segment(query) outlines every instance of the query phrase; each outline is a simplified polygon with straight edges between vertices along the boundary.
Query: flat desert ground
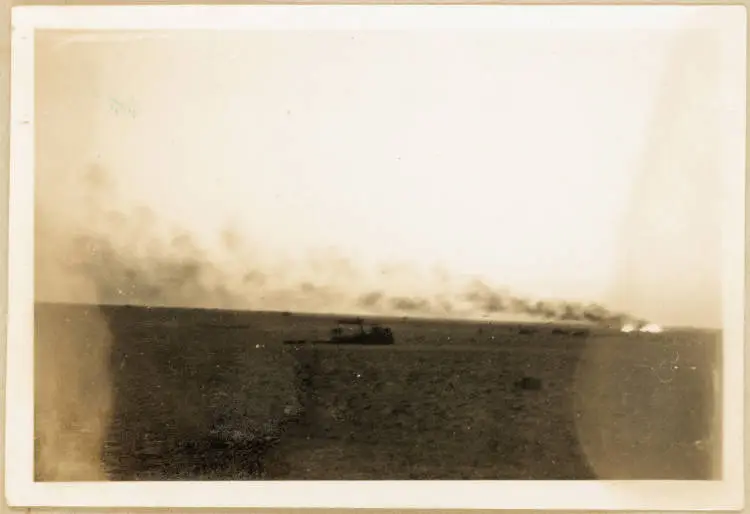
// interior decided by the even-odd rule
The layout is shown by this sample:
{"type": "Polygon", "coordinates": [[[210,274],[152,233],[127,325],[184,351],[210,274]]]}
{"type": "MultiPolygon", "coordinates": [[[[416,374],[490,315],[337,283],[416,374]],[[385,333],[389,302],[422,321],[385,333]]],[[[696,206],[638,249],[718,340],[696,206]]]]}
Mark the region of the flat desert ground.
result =
{"type": "Polygon", "coordinates": [[[86,305],[37,304],[35,321],[36,379],[36,480],[85,480],[93,478],[54,465],[63,448],[86,448],[99,460],[107,480],[505,479],[716,479],[720,449],[719,394],[721,332],[670,329],[658,334],[630,333],[594,327],[583,335],[557,332],[551,324],[468,322],[396,318],[377,320],[394,331],[393,346],[284,345],[284,339],[325,339],[340,316],[86,305]]]}

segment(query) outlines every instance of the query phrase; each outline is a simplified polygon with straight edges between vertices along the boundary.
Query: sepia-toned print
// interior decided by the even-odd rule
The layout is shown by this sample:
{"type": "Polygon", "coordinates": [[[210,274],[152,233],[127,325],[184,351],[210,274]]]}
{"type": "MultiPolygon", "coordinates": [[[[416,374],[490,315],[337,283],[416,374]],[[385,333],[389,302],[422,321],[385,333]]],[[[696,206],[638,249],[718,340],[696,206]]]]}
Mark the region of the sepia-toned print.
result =
{"type": "Polygon", "coordinates": [[[33,165],[22,173],[33,173],[33,482],[52,486],[56,483],[362,481],[728,481],[726,408],[727,319],[738,307],[727,304],[727,175],[743,173],[744,62],[731,62],[729,32],[697,11],[668,22],[598,27],[431,27],[257,29],[44,27],[33,31],[33,165]]]}

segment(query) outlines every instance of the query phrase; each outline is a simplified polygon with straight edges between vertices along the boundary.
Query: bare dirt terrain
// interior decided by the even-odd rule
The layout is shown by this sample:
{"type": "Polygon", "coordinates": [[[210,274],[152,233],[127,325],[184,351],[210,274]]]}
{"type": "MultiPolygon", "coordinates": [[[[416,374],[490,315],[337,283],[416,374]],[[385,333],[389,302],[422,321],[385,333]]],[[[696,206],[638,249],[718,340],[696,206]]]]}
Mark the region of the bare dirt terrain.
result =
{"type": "MultiPolygon", "coordinates": [[[[716,403],[721,340],[719,332],[669,331],[659,334],[630,334],[601,330],[555,333],[553,326],[393,319],[380,321],[393,330],[396,342],[393,346],[284,345],[284,339],[325,339],[337,318],[288,314],[154,308],[39,304],[36,308],[36,369],[49,371],[57,362],[69,377],[100,365],[92,359],[99,335],[85,331],[89,317],[104,316],[113,346],[106,366],[113,397],[101,457],[110,480],[357,479],[715,479],[719,446],[716,403]],[[61,347],[56,332],[60,326],[76,326],[75,343],[61,347]]],[[[61,414],[39,387],[46,379],[37,372],[37,424],[61,414]]],[[[65,480],[43,476],[40,445],[57,443],[37,437],[37,480],[65,480]]],[[[62,380],[55,383],[60,397],[86,395],[62,380]]],[[[74,437],[86,431],[71,421],[67,426],[74,437]]],[[[87,402],[83,396],[68,401],[87,402]]]]}

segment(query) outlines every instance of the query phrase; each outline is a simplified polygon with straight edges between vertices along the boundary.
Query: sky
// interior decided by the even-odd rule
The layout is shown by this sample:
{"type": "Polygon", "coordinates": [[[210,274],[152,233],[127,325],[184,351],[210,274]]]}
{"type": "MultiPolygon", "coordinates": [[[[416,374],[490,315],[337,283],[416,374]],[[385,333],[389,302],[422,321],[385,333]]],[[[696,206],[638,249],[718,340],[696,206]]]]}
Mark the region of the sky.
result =
{"type": "MultiPolygon", "coordinates": [[[[159,258],[187,263],[186,252],[194,250],[213,273],[200,279],[235,291],[248,308],[278,307],[269,287],[289,292],[299,284],[358,295],[375,290],[396,295],[455,295],[454,281],[475,279],[524,297],[594,302],[663,324],[715,327],[721,326],[721,176],[727,166],[742,167],[722,146],[732,109],[745,110],[734,95],[743,71],[723,52],[717,32],[655,29],[513,30],[490,31],[168,31],[141,33],[38,32],[36,43],[36,118],[37,248],[59,283],[66,248],[88,233],[120,249],[114,260],[129,258],[145,269],[159,258]],[[262,282],[247,279],[250,272],[263,275],[262,282]]],[[[53,286],[38,277],[37,298],[80,301],[88,294],[70,284],[53,286]]],[[[162,301],[186,305],[213,301],[197,290],[162,301]]],[[[125,294],[119,287],[99,290],[98,302],[125,294]]],[[[96,280],[109,280],[101,269],[96,280]]]]}

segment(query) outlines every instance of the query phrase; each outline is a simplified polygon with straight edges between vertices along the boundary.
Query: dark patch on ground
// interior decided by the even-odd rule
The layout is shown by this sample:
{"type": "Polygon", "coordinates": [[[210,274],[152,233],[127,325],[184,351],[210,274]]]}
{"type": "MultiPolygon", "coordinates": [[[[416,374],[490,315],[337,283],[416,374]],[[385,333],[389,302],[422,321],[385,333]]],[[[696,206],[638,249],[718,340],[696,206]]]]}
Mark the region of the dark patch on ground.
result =
{"type": "Polygon", "coordinates": [[[531,391],[538,391],[542,389],[542,383],[539,379],[532,377],[524,377],[516,381],[514,385],[517,389],[531,391]]]}

